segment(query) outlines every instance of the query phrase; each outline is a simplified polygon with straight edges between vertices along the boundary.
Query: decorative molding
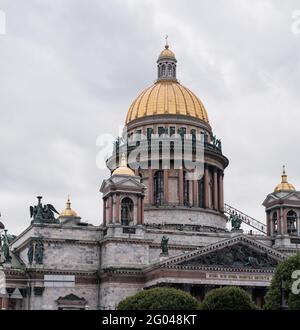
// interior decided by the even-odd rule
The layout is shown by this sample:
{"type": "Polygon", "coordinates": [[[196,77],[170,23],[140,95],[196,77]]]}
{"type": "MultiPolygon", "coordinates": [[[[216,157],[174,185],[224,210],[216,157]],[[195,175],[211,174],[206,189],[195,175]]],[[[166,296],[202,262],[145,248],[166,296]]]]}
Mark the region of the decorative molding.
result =
{"type": "Polygon", "coordinates": [[[153,241],[153,239],[149,239],[141,238],[142,239],[127,237],[105,237],[99,242],[101,246],[102,245],[109,243],[115,242],[116,243],[122,243],[126,244],[130,243],[135,244],[151,244],[153,241]]]}

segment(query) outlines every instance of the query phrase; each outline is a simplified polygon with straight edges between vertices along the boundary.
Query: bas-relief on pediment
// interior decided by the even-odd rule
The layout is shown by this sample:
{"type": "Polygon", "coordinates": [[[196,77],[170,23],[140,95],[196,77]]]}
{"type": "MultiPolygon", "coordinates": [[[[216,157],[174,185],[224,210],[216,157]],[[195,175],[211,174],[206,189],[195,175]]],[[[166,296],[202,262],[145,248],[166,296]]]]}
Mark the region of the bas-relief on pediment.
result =
{"type": "Polygon", "coordinates": [[[189,260],[184,261],[178,264],[178,266],[219,266],[229,268],[253,268],[255,269],[272,268],[276,267],[278,264],[278,260],[273,257],[269,255],[264,251],[259,251],[253,248],[248,245],[242,243],[238,243],[230,246],[197,256],[189,260]]]}

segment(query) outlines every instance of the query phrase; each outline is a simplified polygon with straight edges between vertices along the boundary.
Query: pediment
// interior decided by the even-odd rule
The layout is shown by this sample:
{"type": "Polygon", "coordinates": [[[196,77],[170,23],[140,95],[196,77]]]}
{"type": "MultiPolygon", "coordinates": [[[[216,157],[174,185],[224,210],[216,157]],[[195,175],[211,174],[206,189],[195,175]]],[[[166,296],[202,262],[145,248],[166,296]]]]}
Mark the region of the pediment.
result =
{"type": "Polygon", "coordinates": [[[175,266],[180,268],[193,267],[212,267],[248,269],[266,269],[275,268],[280,261],[284,260],[286,256],[279,252],[265,245],[243,235],[241,235],[236,237],[222,241],[218,243],[210,245],[206,247],[198,249],[188,254],[182,255],[165,261],[164,266],[175,266]]]}
{"type": "Polygon", "coordinates": [[[266,198],[262,204],[264,206],[266,206],[275,201],[279,200],[279,196],[278,198],[277,196],[273,194],[269,194],[266,198]]]}
{"type": "Polygon", "coordinates": [[[106,179],[108,180],[103,180],[103,181],[100,188],[100,192],[102,192],[102,193],[106,191],[109,186],[110,184],[111,186],[111,182],[109,180],[111,179],[106,179]]]}
{"type": "Polygon", "coordinates": [[[117,186],[127,186],[132,187],[143,188],[144,186],[143,184],[138,181],[138,180],[133,177],[128,177],[124,178],[118,178],[118,180],[111,179],[114,180],[114,184],[117,186]]]}
{"type": "Polygon", "coordinates": [[[285,198],[292,201],[300,201],[300,194],[298,192],[294,192],[290,194],[288,194],[290,195],[285,198]]]}
{"type": "Polygon", "coordinates": [[[105,192],[111,189],[115,190],[119,189],[123,187],[137,189],[142,190],[146,189],[145,185],[141,183],[134,177],[112,177],[108,179],[103,181],[102,186],[101,184],[100,192],[105,192]]]}

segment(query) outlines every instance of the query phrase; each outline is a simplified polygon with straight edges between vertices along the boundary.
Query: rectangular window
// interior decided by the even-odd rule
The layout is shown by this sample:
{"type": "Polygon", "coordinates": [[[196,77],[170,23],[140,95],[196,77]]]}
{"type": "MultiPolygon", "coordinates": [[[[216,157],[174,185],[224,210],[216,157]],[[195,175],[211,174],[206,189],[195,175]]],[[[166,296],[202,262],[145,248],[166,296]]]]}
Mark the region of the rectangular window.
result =
{"type": "Polygon", "coordinates": [[[150,140],[153,133],[153,128],[147,128],[147,140],[150,140]]]}
{"type": "Polygon", "coordinates": [[[163,127],[158,127],[158,135],[160,136],[164,134],[165,134],[165,128],[163,127]]]}
{"type": "Polygon", "coordinates": [[[170,127],[170,136],[175,135],[176,132],[176,128],[174,127],[170,127]]]}
{"type": "Polygon", "coordinates": [[[192,146],[195,147],[196,143],[196,129],[191,129],[190,133],[192,136],[192,146]]]}
{"type": "Polygon", "coordinates": [[[196,129],[191,129],[190,134],[194,136],[196,136],[196,129]]]}
{"type": "Polygon", "coordinates": [[[183,139],[186,133],[186,128],[184,127],[180,127],[178,130],[178,133],[183,139]]]}
{"type": "Polygon", "coordinates": [[[137,130],[135,133],[136,137],[135,135],[136,144],[137,146],[140,145],[141,138],[142,132],[142,130],[137,130]]]}

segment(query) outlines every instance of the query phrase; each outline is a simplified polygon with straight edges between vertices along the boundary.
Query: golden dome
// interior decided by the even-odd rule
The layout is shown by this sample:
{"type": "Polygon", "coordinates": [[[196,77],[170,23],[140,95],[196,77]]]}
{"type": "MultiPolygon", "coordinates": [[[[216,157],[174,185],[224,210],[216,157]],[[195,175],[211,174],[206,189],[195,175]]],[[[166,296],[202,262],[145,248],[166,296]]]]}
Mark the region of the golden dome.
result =
{"type": "Polygon", "coordinates": [[[169,48],[168,44],[166,44],[165,47],[165,49],[161,52],[159,56],[159,60],[164,58],[168,58],[175,59],[175,55],[169,48]]]}
{"type": "Polygon", "coordinates": [[[59,218],[72,217],[72,218],[74,217],[78,217],[77,213],[72,209],[71,210],[71,205],[70,198],[68,195],[68,199],[66,203],[66,208],[60,213],[59,218]]]}
{"type": "Polygon", "coordinates": [[[134,171],[130,169],[127,165],[126,157],[124,153],[122,156],[121,163],[121,165],[113,171],[112,175],[119,175],[123,176],[124,175],[131,176],[135,176],[135,175],[134,171]]]}
{"type": "Polygon", "coordinates": [[[201,120],[207,123],[209,123],[208,115],[204,106],[197,96],[187,88],[176,81],[172,80],[162,80],[156,82],[156,83],[142,92],[131,105],[128,111],[126,119],[126,124],[136,119],[148,116],[159,115],[181,115],[190,116],[201,120]]]}
{"type": "Polygon", "coordinates": [[[287,192],[294,191],[296,190],[294,186],[291,184],[287,182],[287,176],[285,172],[285,166],[283,166],[283,170],[282,179],[281,183],[277,185],[274,191],[275,193],[282,192],[287,192]]]}

